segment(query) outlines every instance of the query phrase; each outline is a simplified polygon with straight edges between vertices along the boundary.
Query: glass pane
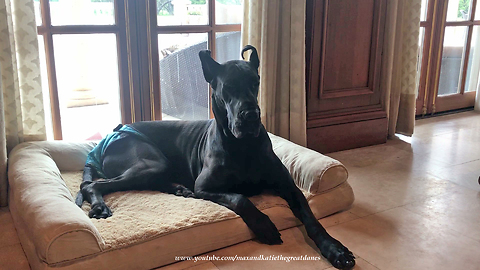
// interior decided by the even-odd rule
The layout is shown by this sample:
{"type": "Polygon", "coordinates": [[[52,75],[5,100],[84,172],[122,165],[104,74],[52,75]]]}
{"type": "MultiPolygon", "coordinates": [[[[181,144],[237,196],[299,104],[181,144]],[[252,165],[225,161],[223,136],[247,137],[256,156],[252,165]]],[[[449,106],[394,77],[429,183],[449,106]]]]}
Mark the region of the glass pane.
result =
{"type": "Polygon", "coordinates": [[[64,140],[84,140],[104,136],[112,131],[121,121],[119,89],[119,81],[116,38],[115,34],[84,34],[80,35],[53,35],[56,70],[63,137],[64,140]]]}
{"type": "Polygon", "coordinates": [[[480,26],[474,26],[473,31],[471,45],[470,49],[468,66],[467,73],[465,88],[465,92],[476,91],[478,87],[480,64],[480,26]]]}
{"type": "Polygon", "coordinates": [[[42,25],[41,9],[40,4],[40,0],[34,0],[34,8],[36,24],[38,26],[42,25]]]}
{"type": "Polygon", "coordinates": [[[114,5],[114,0],[49,0],[52,25],[111,25],[115,24],[114,5]]]}
{"type": "Polygon", "coordinates": [[[466,39],[467,27],[462,26],[456,27],[445,27],[445,34],[443,46],[443,51],[439,84],[438,95],[446,95],[459,93],[460,88],[459,86],[463,63],[466,39]]]}
{"type": "Polygon", "coordinates": [[[47,136],[47,140],[54,140],[53,134],[53,130],[51,113],[50,100],[50,94],[48,81],[48,77],[46,63],[46,57],[45,50],[43,34],[38,36],[39,52],[40,63],[41,81],[43,99],[45,115],[45,121],[47,136]]]}
{"type": "Polygon", "coordinates": [[[480,2],[477,0],[476,10],[475,13],[475,18],[473,19],[477,20],[480,20],[480,2]]]}
{"type": "Polygon", "coordinates": [[[176,25],[204,25],[208,24],[209,18],[208,4],[208,0],[157,0],[157,23],[159,26],[176,25]]]}
{"type": "Polygon", "coordinates": [[[419,40],[418,47],[419,45],[418,52],[417,72],[416,82],[417,80],[417,97],[418,95],[420,86],[419,83],[421,75],[422,62],[423,56],[424,43],[425,33],[425,27],[420,27],[419,36],[419,40]]]}
{"type": "Polygon", "coordinates": [[[447,17],[447,21],[465,21],[470,19],[471,7],[472,0],[449,0],[448,3],[447,17]]]}
{"type": "Polygon", "coordinates": [[[428,6],[429,1],[427,0],[422,0],[421,7],[421,12],[420,16],[421,14],[420,20],[422,21],[426,21],[427,18],[428,6]]]}
{"type": "Polygon", "coordinates": [[[216,33],[216,54],[215,58],[219,63],[223,63],[230,60],[236,60],[241,59],[240,53],[241,49],[240,50],[241,35],[240,31],[236,32],[232,32],[216,33]]]}
{"type": "Polygon", "coordinates": [[[215,16],[216,24],[241,24],[243,16],[243,9],[242,0],[215,0],[215,16]]]}
{"type": "Polygon", "coordinates": [[[162,108],[162,115],[164,120],[172,120],[176,119],[189,120],[196,120],[209,119],[209,96],[208,85],[204,78],[198,54],[200,50],[207,50],[207,33],[199,33],[193,34],[189,34],[158,34],[158,40],[160,63],[160,85],[162,108]]]}

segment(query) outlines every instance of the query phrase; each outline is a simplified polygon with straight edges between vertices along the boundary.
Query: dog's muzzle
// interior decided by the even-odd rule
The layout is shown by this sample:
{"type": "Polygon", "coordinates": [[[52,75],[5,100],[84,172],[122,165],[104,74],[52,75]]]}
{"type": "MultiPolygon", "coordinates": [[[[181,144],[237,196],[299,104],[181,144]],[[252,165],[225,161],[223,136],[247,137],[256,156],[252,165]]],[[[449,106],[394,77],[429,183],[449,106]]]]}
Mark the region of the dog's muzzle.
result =
{"type": "Polygon", "coordinates": [[[240,116],[243,121],[251,122],[258,121],[260,117],[260,113],[258,109],[252,109],[250,110],[241,111],[240,116]]]}
{"type": "Polygon", "coordinates": [[[235,124],[233,126],[232,132],[234,136],[238,139],[249,136],[254,137],[258,137],[260,130],[260,113],[259,109],[254,109],[250,110],[245,110],[240,113],[235,124]]]}

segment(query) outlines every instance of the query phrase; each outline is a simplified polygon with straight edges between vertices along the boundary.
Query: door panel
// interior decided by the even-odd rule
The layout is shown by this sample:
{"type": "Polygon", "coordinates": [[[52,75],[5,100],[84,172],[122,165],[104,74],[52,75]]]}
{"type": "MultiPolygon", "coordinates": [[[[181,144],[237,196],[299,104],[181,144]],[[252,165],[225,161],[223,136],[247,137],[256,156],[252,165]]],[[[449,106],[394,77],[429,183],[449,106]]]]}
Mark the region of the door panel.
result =
{"type": "Polygon", "coordinates": [[[356,147],[364,146],[367,141],[355,136],[346,136],[354,134],[354,130],[369,129],[369,125],[374,125],[382,127],[374,131],[376,138],[370,142],[386,141],[386,113],[382,109],[381,99],[382,95],[379,82],[384,25],[384,17],[386,5],[385,0],[308,0],[307,6],[307,127],[312,130],[307,130],[307,143],[309,147],[320,151],[327,152],[344,149],[345,145],[356,147]],[[332,125],[342,125],[344,132],[337,134],[330,134],[339,130],[332,125]],[[332,138],[331,144],[327,138],[332,138]],[[385,123],[379,126],[378,122],[385,123]],[[343,141],[344,145],[339,144],[343,141]]]}
{"type": "Polygon", "coordinates": [[[329,1],[328,6],[326,35],[325,48],[325,59],[324,64],[325,68],[324,75],[324,92],[346,89],[359,88],[367,88],[369,85],[368,81],[369,77],[369,64],[372,39],[372,35],[374,4],[374,0],[363,1],[339,0],[337,1],[329,1]],[[349,8],[343,7],[349,6],[349,8]]]}
{"type": "Polygon", "coordinates": [[[314,1],[315,7],[315,21],[312,46],[311,70],[308,77],[311,78],[308,99],[308,112],[315,114],[319,112],[331,113],[335,110],[339,112],[348,108],[368,106],[375,104],[380,104],[379,77],[381,46],[381,23],[383,19],[379,14],[385,7],[382,0],[363,0],[359,1],[349,0],[334,1],[324,0],[314,1]],[[318,13],[322,20],[316,18],[318,13]]]}

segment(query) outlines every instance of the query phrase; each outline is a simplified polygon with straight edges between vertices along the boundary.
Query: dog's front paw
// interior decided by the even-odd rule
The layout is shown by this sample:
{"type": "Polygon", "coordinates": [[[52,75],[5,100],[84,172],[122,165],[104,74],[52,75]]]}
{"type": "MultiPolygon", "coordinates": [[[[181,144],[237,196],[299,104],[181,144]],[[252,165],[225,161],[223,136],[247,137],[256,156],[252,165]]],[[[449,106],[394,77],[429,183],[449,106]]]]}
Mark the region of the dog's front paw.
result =
{"type": "Polygon", "coordinates": [[[259,241],[266,244],[273,245],[282,244],[283,242],[281,238],[281,234],[280,233],[274,224],[266,214],[260,213],[261,215],[255,218],[251,221],[247,223],[249,227],[254,233],[259,241]]]}
{"type": "Polygon", "coordinates": [[[335,268],[342,269],[352,269],[355,265],[355,257],[352,252],[338,241],[332,238],[331,240],[326,240],[320,248],[322,254],[335,268]]]}
{"type": "Polygon", "coordinates": [[[101,218],[105,219],[113,215],[110,209],[103,203],[104,204],[99,203],[99,204],[92,205],[91,209],[89,212],[89,217],[92,218],[101,219],[101,218]]]}
{"type": "Polygon", "coordinates": [[[182,196],[186,198],[196,198],[193,192],[187,188],[183,186],[179,185],[178,185],[176,190],[175,193],[176,196],[182,196]]]}

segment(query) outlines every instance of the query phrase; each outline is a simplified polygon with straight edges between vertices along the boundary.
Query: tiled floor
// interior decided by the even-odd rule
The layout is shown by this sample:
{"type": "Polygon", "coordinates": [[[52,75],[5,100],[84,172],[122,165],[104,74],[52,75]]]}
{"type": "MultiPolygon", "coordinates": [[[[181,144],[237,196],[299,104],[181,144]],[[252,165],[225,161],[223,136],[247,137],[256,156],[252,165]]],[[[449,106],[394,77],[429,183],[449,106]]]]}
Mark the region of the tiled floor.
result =
{"type": "MultiPolygon", "coordinates": [[[[320,220],[329,232],[352,250],[357,258],[357,269],[480,269],[480,186],[478,182],[480,174],[480,113],[467,112],[459,114],[421,120],[417,121],[414,137],[391,140],[386,144],[329,154],[347,165],[350,175],[349,179],[356,196],[355,205],[349,210],[320,220]]],[[[318,256],[318,250],[306,236],[303,227],[282,231],[283,245],[269,246],[250,241],[205,254],[212,256],[270,256],[318,256]]],[[[185,261],[162,268],[166,270],[181,269],[198,270],[223,269],[333,269],[324,259],[320,261],[238,261],[234,262],[213,260],[200,262],[185,261]]],[[[15,232],[8,209],[0,209],[0,269],[29,269],[15,232]]]]}

